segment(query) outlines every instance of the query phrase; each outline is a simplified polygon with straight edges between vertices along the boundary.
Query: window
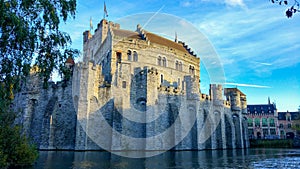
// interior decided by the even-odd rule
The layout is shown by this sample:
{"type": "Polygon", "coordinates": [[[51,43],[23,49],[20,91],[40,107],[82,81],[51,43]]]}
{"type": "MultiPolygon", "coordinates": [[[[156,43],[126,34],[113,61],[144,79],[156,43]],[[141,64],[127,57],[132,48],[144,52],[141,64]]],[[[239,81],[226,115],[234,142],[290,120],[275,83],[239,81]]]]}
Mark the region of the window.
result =
{"type": "Polygon", "coordinates": [[[163,83],[164,79],[163,80],[163,75],[161,73],[161,85],[163,83]]]}
{"type": "Polygon", "coordinates": [[[268,135],[268,129],[263,129],[263,135],[266,136],[268,135]]]}
{"type": "Polygon", "coordinates": [[[162,62],[162,66],[165,67],[167,66],[167,61],[165,57],[163,57],[162,62]]]}
{"type": "Polygon", "coordinates": [[[121,52],[118,52],[116,53],[117,57],[117,63],[121,63],[121,59],[122,55],[121,52]]]}
{"type": "Polygon", "coordinates": [[[126,88],[126,81],[122,81],[122,88],[126,88]]]}
{"type": "Polygon", "coordinates": [[[128,59],[128,61],[132,61],[132,53],[129,49],[127,53],[128,59]]]}
{"type": "Polygon", "coordinates": [[[178,70],[179,70],[179,63],[176,59],[175,65],[175,69],[178,70]]]}
{"type": "Polygon", "coordinates": [[[189,68],[189,73],[191,74],[195,74],[195,70],[194,66],[190,65],[189,68]]]}
{"type": "Polygon", "coordinates": [[[270,129],[270,134],[272,135],[276,135],[276,130],[274,129],[270,129]]]}
{"type": "Polygon", "coordinates": [[[249,127],[253,127],[253,119],[252,118],[248,118],[248,125],[249,127]]]}
{"type": "Polygon", "coordinates": [[[283,124],[279,124],[279,128],[283,128],[284,127],[283,124]]]}
{"type": "Polygon", "coordinates": [[[136,51],[133,52],[133,58],[134,56],[133,61],[136,62],[138,61],[138,55],[136,51]]]}
{"type": "Polygon", "coordinates": [[[159,56],[157,62],[157,63],[160,67],[162,64],[162,60],[161,56],[159,56]]]}
{"type": "Polygon", "coordinates": [[[254,135],[254,133],[253,129],[248,129],[248,134],[250,135],[254,135]]]}
{"type": "Polygon", "coordinates": [[[179,62],[179,71],[182,71],[183,70],[182,66],[182,62],[179,62]]]}
{"type": "Polygon", "coordinates": [[[262,127],[267,127],[268,126],[267,119],[266,118],[262,118],[262,127]]]}
{"type": "Polygon", "coordinates": [[[291,124],[286,125],[289,127],[287,128],[291,128],[291,124]]]}
{"type": "Polygon", "coordinates": [[[270,127],[275,127],[275,123],[273,118],[271,118],[270,117],[269,122],[270,127]]]}
{"type": "Polygon", "coordinates": [[[260,119],[259,118],[255,118],[255,127],[260,127],[260,119]]]}

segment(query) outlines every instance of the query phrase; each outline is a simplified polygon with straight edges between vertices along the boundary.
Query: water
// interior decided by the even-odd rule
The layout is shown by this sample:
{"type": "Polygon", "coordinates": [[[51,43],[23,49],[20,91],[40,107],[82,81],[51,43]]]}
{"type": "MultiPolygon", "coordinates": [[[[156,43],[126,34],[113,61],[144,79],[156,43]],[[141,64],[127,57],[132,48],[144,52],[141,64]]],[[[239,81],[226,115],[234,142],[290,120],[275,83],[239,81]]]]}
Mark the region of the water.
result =
{"type": "Polygon", "coordinates": [[[134,159],[122,157],[106,152],[93,151],[85,152],[61,151],[40,151],[40,155],[38,160],[32,168],[37,169],[113,169],[158,169],[162,168],[175,169],[179,169],[184,168],[188,169],[195,168],[193,169],[202,168],[257,168],[261,169],[268,168],[279,168],[283,169],[290,168],[300,168],[300,149],[240,149],[234,150],[188,151],[174,151],[166,152],[157,156],[139,159],[134,159]]]}

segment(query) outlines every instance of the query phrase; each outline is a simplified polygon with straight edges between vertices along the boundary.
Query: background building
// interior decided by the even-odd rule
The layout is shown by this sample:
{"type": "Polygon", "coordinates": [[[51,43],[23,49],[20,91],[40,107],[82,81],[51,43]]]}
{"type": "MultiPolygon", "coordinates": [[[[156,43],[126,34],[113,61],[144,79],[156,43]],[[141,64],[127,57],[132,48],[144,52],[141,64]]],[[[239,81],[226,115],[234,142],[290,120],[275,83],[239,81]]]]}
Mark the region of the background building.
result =
{"type": "Polygon", "coordinates": [[[300,112],[292,112],[286,111],[288,112],[278,112],[278,116],[279,132],[280,130],[279,134],[280,138],[284,139],[284,138],[289,139],[293,139],[298,134],[299,136],[299,133],[297,133],[297,129],[299,129],[300,127],[300,122],[299,124],[300,116],[300,112]]]}
{"type": "Polygon", "coordinates": [[[279,133],[278,130],[278,115],[275,103],[270,103],[270,99],[268,99],[268,104],[247,105],[247,111],[248,127],[248,131],[250,139],[273,139],[278,138],[279,133]]]}

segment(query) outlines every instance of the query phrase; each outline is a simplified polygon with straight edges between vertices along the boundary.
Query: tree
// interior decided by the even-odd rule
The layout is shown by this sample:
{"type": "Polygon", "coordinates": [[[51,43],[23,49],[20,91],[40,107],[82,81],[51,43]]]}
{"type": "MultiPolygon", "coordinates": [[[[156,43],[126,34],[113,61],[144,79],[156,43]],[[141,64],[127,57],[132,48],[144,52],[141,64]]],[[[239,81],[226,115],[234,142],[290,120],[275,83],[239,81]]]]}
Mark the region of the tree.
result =
{"type": "Polygon", "coordinates": [[[77,57],[80,51],[70,48],[71,42],[70,36],[66,33],[59,30],[59,25],[61,21],[65,22],[70,18],[75,18],[76,6],[76,0],[0,0],[0,90],[0,130],[5,132],[0,132],[0,165],[22,162],[22,164],[31,164],[36,157],[32,148],[25,137],[20,135],[20,131],[19,127],[14,125],[14,114],[11,107],[13,99],[13,94],[19,90],[20,82],[23,78],[27,76],[32,65],[37,66],[46,88],[48,79],[54,69],[58,69],[63,73],[67,73],[64,68],[64,64],[67,58],[72,58],[77,57]],[[13,155],[10,151],[13,150],[18,153],[13,155]],[[27,154],[27,156],[22,156],[22,154],[27,154]]]}
{"type": "Polygon", "coordinates": [[[290,18],[292,17],[294,13],[299,12],[300,12],[299,8],[299,4],[298,0],[293,0],[293,2],[289,2],[288,0],[271,0],[272,3],[276,3],[280,5],[288,5],[292,4],[293,5],[289,7],[286,11],[286,15],[289,19],[290,18]]]}

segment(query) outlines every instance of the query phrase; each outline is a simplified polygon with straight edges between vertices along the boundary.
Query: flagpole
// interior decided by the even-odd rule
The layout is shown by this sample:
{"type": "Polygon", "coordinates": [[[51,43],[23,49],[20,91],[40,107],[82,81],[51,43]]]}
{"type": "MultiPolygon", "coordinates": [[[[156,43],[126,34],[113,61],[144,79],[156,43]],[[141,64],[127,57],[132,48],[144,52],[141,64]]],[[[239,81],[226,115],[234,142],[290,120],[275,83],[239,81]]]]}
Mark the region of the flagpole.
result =
{"type": "Polygon", "coordinates": [[[104,3],[104,13],[103,18],[104,20],[107,16],[108,18],[108,13],[106,7],[105,0],[104,3]]]}

